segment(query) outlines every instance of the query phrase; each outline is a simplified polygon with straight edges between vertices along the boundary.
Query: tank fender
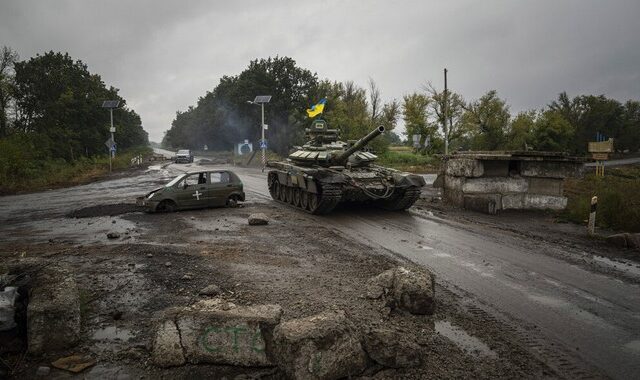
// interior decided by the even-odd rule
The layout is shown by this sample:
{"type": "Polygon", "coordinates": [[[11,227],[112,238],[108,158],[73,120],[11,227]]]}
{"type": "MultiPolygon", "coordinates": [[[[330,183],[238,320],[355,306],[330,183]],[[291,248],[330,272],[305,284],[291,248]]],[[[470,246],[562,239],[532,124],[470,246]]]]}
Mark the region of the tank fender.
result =
{"type": "Polygon", "coordinates": [[[422,176],[414,174],[402,173],[393,173],[393,178],[394,182],[397,187],[412,187],[410,186],[418,187],[422,187],[426,185],[426,181],[422,176]]]}
{"type": "Polygon", "coordinates": [[[282,184],[288,184],[288,177],[287,173],[278,171],[277,174],[278,178],[278,182],[282,184]]]}

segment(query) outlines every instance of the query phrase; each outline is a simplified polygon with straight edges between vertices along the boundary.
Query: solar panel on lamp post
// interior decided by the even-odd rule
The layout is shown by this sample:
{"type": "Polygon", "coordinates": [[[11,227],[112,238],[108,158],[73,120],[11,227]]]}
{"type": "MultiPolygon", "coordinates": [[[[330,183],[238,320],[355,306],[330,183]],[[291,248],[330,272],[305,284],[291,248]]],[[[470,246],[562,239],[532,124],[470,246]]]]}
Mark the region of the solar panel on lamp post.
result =
{"type": "Polygon", "coordinates": [[[256,96],[253,101],[247,101],[248,103],[262,106],[261,107],[261,140],[262,162],[263,166],[262,170],[263,172],[266,165],[266,148],[265,135],[264,104],[269,103],[272,96],[268,95],[262,95],[260,96],[256,96]]]}

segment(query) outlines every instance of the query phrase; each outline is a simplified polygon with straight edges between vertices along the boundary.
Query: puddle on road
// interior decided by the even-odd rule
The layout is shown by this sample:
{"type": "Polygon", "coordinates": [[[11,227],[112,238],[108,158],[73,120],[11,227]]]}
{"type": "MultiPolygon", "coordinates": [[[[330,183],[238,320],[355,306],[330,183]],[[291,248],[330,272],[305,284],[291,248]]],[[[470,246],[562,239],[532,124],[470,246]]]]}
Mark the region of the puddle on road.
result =
{"type": "Polygon", "coordinates": [[[92,337],[95,340],[105,340],[112,341],[116,340],[121,341],[127,341],[133,337],[133,334],[129,330],[125,329],[118,328],[115,326],[106,326],[108,327],[101,328],[95,331],[92,337]]]}
{"type": "Polygon", "coordinates": [[[494,358],[498,356],[496,352],[492,350],[483,342],[479,339],[469,334],[463,330],[453,325],[449,322],[440,320],[441,321],[435,321],[435,331],[444,336],[471,355],[494,358]]]}

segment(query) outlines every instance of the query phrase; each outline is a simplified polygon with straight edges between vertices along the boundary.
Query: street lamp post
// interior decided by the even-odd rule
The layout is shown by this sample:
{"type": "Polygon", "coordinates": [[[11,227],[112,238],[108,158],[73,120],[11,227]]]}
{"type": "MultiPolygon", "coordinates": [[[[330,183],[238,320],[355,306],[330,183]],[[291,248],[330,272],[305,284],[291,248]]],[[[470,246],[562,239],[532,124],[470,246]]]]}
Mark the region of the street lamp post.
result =
{"type": "Polygon", "coordinates": [[[270,102],[271,96],[267,95],[261,95],[263,96],[258,96],[252,101],[247,101],[248,103],[262,106],[261,107],[261,140],[260,144],[262,155],[262,161],[263,167],[263,172],[266,165],[266,153],[267,143],[265,139],[265,130],[267,127],[266,123],[265,125],[264,106],[265,104],[270,102]]]}
{"type": "Polygon", "coordinates": [[[110,112],[110,138],[105,144],[109,150],[109,157],[110,173],[112,170],[112,158],[115,157],[115,149],[116,145],[115,143],[114,136],[115,128],[113,122],[113,110],[119,106],[119,100],[106,100],[108,101],[103,101],[102,108],[108,108],[110,112]]]}

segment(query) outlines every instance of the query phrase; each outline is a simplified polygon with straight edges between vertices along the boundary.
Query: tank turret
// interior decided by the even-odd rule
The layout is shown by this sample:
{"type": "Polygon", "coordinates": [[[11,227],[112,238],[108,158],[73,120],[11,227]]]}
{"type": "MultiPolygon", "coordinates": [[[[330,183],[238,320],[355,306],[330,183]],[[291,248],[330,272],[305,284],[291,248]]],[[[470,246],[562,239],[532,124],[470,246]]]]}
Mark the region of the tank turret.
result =
{"type": "Polygon", "coordinates": [[[364,137],[357,141],[352,146],[332,160],[334,163],[339,164],[344,162],[352,155],[363,148],[371,141],[375,138],[382,134],[385,130],[384,126],[379,126],[364,137]]]}

